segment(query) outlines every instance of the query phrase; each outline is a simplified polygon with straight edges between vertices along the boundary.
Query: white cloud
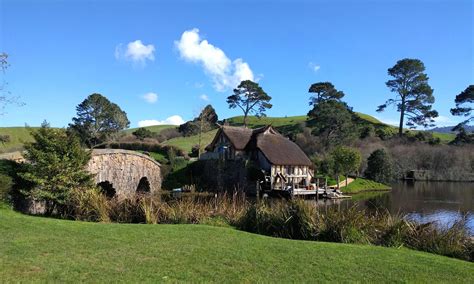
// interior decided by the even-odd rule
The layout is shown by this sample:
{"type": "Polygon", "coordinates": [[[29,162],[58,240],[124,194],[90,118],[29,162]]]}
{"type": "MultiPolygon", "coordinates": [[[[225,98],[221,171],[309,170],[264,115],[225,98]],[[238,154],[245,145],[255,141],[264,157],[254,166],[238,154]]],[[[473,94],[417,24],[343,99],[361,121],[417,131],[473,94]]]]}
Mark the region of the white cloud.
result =
{"type": "Polygon", "coordinates": [[[208,96],[206,94],[202,94],[201,96],[200,94],[200,99],[204,101],[209,101],[210,100],[208,96]]]}
{"type": "Polygon", "coordinates": [[[434,118],[434,120],[436,124],[436,126],[440,127],[447,126],[452,126],[458,123],[454,121],[450,118],[445,116],[439,115],[438,117],[434,118]]]}
{"type": "Polygon", "coordinates": [[[121,44],[117,45],[115,51],[115,57],[119,60],[123,59],[134,63],[145,64],[147,60],[154,61],[155,57],[154,58],[155,47],[151,44],[147,45],[143,44],[141,40],[136,40],[127,44],[126,48],[121,44]]]}
{"type": "Polygon", "coordinates": [[[309,68],[315,72],[319,71],[321,67],[319,66],[321,65],[318,65],[312,62],[309,62],[308,67],[309,65],[309,68]]]}
{"type": "Polygon", "coordinates": [[[152,104],[157,102],[158,96],[156,93],[150,92],[145,94],[142,97],[146,102],[151,103],[152,103],[152,104]]]}
{"type": "Polygon", "coordinates": [[[207,40],[201,39],[198,29],[194,28],[183,33],[179,41],[175,41],[175,45],[179,52],[181,57],[187,61],[194,63],[202,64],[205,71],[211,78],[214,84],[214,88],[219,91],[224,91],[230,88],[235,88],[242,80],[254,80],[254,75],[248,64],[240,58],[238,58],[232,61],[225,55],[224,51],[208,42],[207,40]]]}
{"type": "Polygon", "coordinates": [[[138,122],[138,126],[140,127],[144,127],[156,125],[180,125],[184,123],[186,123],[185,122],[181,116],[178,115],[174,115],[169,117],[164,120],[143,120],[138,122]]]}

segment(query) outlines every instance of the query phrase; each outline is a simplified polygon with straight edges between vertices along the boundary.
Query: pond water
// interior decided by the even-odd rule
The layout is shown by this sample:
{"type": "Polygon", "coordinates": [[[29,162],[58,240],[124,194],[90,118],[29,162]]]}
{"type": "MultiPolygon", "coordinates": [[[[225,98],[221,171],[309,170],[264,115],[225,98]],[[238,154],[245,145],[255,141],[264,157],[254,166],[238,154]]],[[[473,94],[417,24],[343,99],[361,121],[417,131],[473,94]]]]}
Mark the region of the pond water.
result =
{"type": "Polygon", "coordinates": [[[428,222],[435,222],[441,226],[450,226],[454,222],[466,217],[466,225],[471,235],[474,235],[474,183],[448,182],[425,182],[403,183],[393,183],[391,192],[371,192],[354,195],[352,199],[336,200],[319,200],[318,205],[323,206],[337,206],[343,208],[348,208],[354,205],[370,209],[372,208],[387,209],[390,213],[406,215],[407,218],[423,223],[428,222]]]}

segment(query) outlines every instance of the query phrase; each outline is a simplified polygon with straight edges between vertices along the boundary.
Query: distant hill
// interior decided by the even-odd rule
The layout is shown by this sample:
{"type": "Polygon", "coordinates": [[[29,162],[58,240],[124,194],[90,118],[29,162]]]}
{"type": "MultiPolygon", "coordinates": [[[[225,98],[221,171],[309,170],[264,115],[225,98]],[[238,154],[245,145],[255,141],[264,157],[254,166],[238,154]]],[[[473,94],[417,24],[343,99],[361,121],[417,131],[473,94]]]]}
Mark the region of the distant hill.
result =
{"type": "MultiPolygon", "coordinates": [[[[445,127],[437,127],[429,130],[431,131],[441,133],[456,133],[452,131],[452,128],[456,127],[454,126],[449,126],[445,127]]],[[[466,131],[470,132],[474,132],[474,126],[470,126],[468,125],[466,126],[465,127],[466,131]]]]}
{"type": "MultiPolygon", "coordinates": [[[[174,127],[178,127],[174,125],[155,125],[153,126],[148,126],[143,128],[145,128],[151,131],[151,132],[158,133],[165,129],[173,128],[174,127]]],[[[130,128],[123,131],[126,133],[130,133],[130,134],[134,132],[135,131],[141,127],[137,127],[139,128],[130,128]]]]}

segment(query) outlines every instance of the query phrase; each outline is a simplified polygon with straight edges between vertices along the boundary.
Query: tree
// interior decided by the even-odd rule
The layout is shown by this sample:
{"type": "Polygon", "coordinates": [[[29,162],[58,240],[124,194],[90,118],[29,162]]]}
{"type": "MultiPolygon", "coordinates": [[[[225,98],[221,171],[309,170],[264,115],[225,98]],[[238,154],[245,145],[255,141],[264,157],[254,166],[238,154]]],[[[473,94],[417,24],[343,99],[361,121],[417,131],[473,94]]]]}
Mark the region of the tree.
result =
{"type": "Polygon", "coordinates": [[[474,102],[474,85],[470,85],[462,92],[455,97],[455,101],[456,107],[451,109],[451,113],[456,116],[463,116],[468,118],[466,120],[458,124],[453,130],[458,130],[473,120],[474,120],[474,116],[472,116],[473,107],[472,105],[474,102]]]}
{"type": "Polygon", "coordinates": [[[92,186],[92,175],[87,172],[85,168],[90,158],[90,152],[82,148],[80,141],[77,136],[67,132],[63,129],[51,129],[47,123],[43,123],[41,128],[31,133],[35,142],[25,144],[25,150],[24,158],[30,162],[26,166],[24,172],[19,174],[21,178],[33,184],[32,190],[25,192],[32,200],[44,201],[46,209],[46,214],[51,215],[53,212],[62,213],[71,190],[83,187],[92,186]]]}
{"type": "Polygon", "coordinates": [[[211,105],[207,105],[201,112],[198,118],[199,126],[199,130],[198,151],[198,158],[200,158],[202,149],[202,133],[207,129],[214,126],[217,122],[218,121],[218,117],[214,109],[211,105]]]}
{"type": "Polygon", "coordinates": [[[392,162],[390,157],[388,153],[383,149],[378,149],[372,152],[367,161],[368,162],[366,171],[364,173],[366,177],[377,182],[387,184],[392,180],[393,176],[393,171],[392,162]]]}
{"type": "Polygon", "coordinates": [[[347,147],[341,146],[334,149],[331,153],[331,163],[332,163],[331,167],[334,174],[335,174],[337,183],[339,189],[339,175],[341,174],[345,175],[346,185],[347,187],[348,183],[348,175],[351,173],[357,172],[360,166],[361,162],[361,155],[359,151],[355,149],[347,147]]]}
{"type": "Polygon", "coordinates": [[[133,135],[140,140],[144,140],[145,138],[149,138],[153,137],[153,132],[147,129],[142,127],[142,128],[137,129],[136,131],[132,132],[133,135]]]}
{"type": "MultiPolygon", "coordinates": [[[[3,77],[2,76],[2,81],[0,84],[0,116],[4,114],[5,107],[10,104],[15,104],[19,106],[23,106],[24,104],[23,102],[19,101],[19,97],[15,97],[11,96],[11,94],[6,88],[7,83],[5,81],[3,77]]],[[[8,59],[8,54],[4,52],[0,53],[0,68],[3,75],[6,71],[10,65],[9,66],[8,59]]]]}
{"type": "Polygon", "coordinates": [[[111,102],[105,97],[100,94],[94,93],[86,98],[85,100],[76,107],[77,116],[73,118],[73,123],[69,125],[70,129],[78,135],[83,143],[92,148],[105,141],[112,135],[126,128],[128,128],[130,123],[125,112],[121,110],[119,106],[111,102]]]}
{"type": "Polygon", "coordinates": [[[218,116],[216,113],[214,108],[210,104],[205,107],[202,110],[197,117],[196,117],[191,121],[189,121],[179,126],[178,129],[184,136],[191,136],[199,134],[201,132],[206,132],[211,130],[217,127],[216,124],[218,120],[218,116]]]}
{"type": "Polygon", "coordinates": [[[314,107],[308,114],[309,117],[313,119],[308,122],[308,125],[314,127],[313,134],[321,137],[324,145],[328,148],[333,145],[343,144],[357,137],[357,131],[353,130],[355,129],[354,119],[355,121],[355,115],[346,103],[329,99],[328,101],[323,101],[314,106],[314,107]]]}
{"type": "Polygon", "coordinates": [[[329,82],[318,82],[320,83],[315,83],[311,85],[309,89],[309,93],[315,94],[310,97],[310,105],[316,105],[320,103],[321,102],[329,100],[340,100],[345,94],[341,91],[336,90],[333,84],[329,82]]]}
{"type": "Polygon", "coordinates": [[[272,104],[269,103],[272,98],[256,83],[249,80],[246,80],[241,82],[237,88],[233,90],[233,94],[227,98],[227,102],[231,109],[238,107],[243,111],[244,115],[244,126],[247,126],[247,117],[249,113],[253,113],[255,116],[260,117],[265,116],[265,111],[271,108],[272,104]]]}
{"type": "Polygon", "coordinates": [[[398,61],[393,67],[388,69],[388,74],[394,78],[386,82],[387,87],[393,92],[397,93],[395,99],[390,99],[378,107],[377,112],[383,112],[388,105],[396,105],[397,109],[400,113],[399,128],[398,132],[400,137],[403,135],[403,128],[405,121],[405,116],[408,117],[406,125],[414,129],[418,124],[424,127],[433,126],[434,118],[438,117],[438,112],[431,109],[435,99],[433,95],[433,90],[428,83],[428,76],[424,73],[425,69],[423,62],[417,59],[404,59],[398,61]]]}

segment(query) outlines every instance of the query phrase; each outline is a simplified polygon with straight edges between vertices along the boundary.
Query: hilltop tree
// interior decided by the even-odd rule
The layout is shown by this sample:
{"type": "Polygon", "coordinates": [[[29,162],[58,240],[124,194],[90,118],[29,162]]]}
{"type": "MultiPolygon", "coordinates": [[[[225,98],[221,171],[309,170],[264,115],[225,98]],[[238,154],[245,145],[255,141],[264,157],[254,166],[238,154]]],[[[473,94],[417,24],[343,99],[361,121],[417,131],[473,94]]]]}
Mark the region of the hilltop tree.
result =
{"type": "Polygon", "coordinates": [[[311,85],[309,89],[309,93],[315,94],[310,97],[310,105],[316,105],[320,103],[321,102],[329,100],[340,100],[345,94],[341,91],[336,90],[336,89],[332,83],[328,82],[319,82],[311,85]]]}
{"type": "Polygon", "coordinates": [[[341,146],[334,149],[331,153],[331,167],[334,174],[335,174],[338,185],[339,187],[339,175],[345,175],[346,186],[348,185],[347,181],[348,179],[348,175],[352,173],[357,172],[360,166],[361,162],[361,155],[359,151],[355,149],[341,146]]]}
{"type": "Polygon", "coordinates": [[[83,187],[92,186],[92,178],[91,174],[87,172],[85,168],[90,158],[90,152],[83,149],[77,136],[62,129],[54,129],[49,127],[49,124],[43,123],[41,128],[31,133],[35,142],[25,144],[25,152],[24,157],[30,162],[25,165],[25,170],[18,175],[22,178],[33,185],[32,189],[24,193],[35,200],[44,201],[46,206],[46,213],[51,214],[54,212],[61,213],[72,189],[77,189],[83,187]]]}
{"type": "Polygon", "coordinates": [[[463,116],[468,118],[456,126],[453,130],[458,130],[473,120],[474,120],[474,116],[472,116],[473,107],[472,105],[474,102],[474,85],[470,85],[462,92],[455,97],[455,101],[456,107],[451,109],[451,113],[456,116],[463,116]]]}
{"type": "Polygon", "coordinates": [[[307,115],[312,119],[308,122],[308,126],[314,127],[312,133],[320,137],[326,147],[343,144],[351,140],[357,136],[357,131],[354,131],[355,127],[354,121],[355,119],[355,115],[352,110],[348,107],[346,103],[334,100],[329,100],[327,101],[323,101],[314,106],[314,108],[307,115]]]}
{"type": "Polygon", "coordinates": [[[399,128],[399,136],[403,136],[403,128],[405,121],[405,117],[408,117],[406,125],[413,129],[418,125],[425,127],[432,126],[435,118],[438,116],[438,112],[431,109],[435,99],[433,95],[433,90],[428,83],[428,76],[424,73],[425,69],[423,62],[417,59],[404,59],[398,61],[393,67],[388,69],[388,74],[394,78],[386,82],[387,87],[393,92],[397,93],[396,98],[388,100],[383,104],[378,107],[377,112],[383,112],[388,105],[396,105],[397,109],[400,113],[399,128]]]}
{"type": "Polygon", "coordinates": [[[269,103],[272,98],[256,83],[249,80],[246,80],[241,82],[237,88],[233,90],[233,94],[227,98],[227,102],[231,109],[238,107],[243,111],[244,115],[244,126],[247,126],[247,117],[249,113],[253,113],[255,116],[260,117],[265,116],[265,111],[271,108],[272,104],[269,103]]]}
{"type": "Polygon", "coordinates": [[[128,128],[130,123],[125,112],[117,105],[111,102],[105,97],[100,94],[94,93],[86,98],[85,100],[76,107],[77,112],[77,116],[73,118],[73,123],[69,125],[70,129],[78,135],[83,143],[92,148],[105,141],[112,135],[126,128],[128,128]]]}

